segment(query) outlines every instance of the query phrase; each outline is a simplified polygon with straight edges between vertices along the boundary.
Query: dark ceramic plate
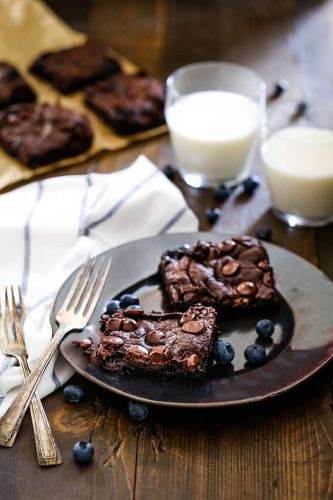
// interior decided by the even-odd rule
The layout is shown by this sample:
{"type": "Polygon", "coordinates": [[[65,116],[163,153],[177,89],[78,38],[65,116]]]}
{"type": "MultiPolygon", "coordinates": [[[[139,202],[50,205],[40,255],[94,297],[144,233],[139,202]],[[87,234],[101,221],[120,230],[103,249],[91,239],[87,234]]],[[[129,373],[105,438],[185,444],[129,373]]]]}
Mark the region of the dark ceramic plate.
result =
{"type": "MultiPolygon", "coordinates": [[[[229,406],[255,402],[269,398],[291,389],[313,375],[331,359],[333,351],[333,283],[317,269],[304,260],[285,250],[271,244],[266,244],[274,268],[281,304],[278,311],[268,314],[264,313],[222,318],[219,325],[220,336],[231,341],[235,348],[236,356],[232,367],[224,370],[211,368],[203,380],[161,379],[132,374],[112,374],[92,366],[78,349],[72,346],[72,340],[87,337],[87,331],[68,335],[59,347],[63,355],[75,370],[90,380],[109,390],[132,399],[159,405],[193,407],[229,406]],[[243,353],[246,346],[257,341],[255,327],[257,320],[269,316],[277,326],[272,341],[265,344],[268,356],[266,364],[252,369],[246,366],[243,353]]],[[[164,235],[133,242],[113,249],[106,253],[112,257],[112,268],[105,288],[91,320],[91,325],[97,325],[108,300],[126,291],[137,293],[145,310],[165,308],[156,271],[162,251],[187,243],[192,245],[199,239],[219,241],[228,236],[209,233],[187,233],[164,235]]],[[[55,327],[55,315],[75,277],[76,271],[63,285],[56,298],[51,321],[55,327]]],[[[96,334],[93,326],[88,326],[89,335],[96,334]]]]}

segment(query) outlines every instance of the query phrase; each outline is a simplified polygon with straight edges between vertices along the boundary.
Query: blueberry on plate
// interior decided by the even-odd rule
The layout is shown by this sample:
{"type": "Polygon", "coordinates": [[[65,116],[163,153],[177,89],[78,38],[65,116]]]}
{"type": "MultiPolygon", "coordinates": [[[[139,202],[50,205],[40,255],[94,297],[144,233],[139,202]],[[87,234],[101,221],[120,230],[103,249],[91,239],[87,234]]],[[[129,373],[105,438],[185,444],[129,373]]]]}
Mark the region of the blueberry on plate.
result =
{"type": "Polygon", "coordinates": [[[130,400],[128,403],[128,412],[131,419],[137,422],[141,422],[142,421],[147,417],[148,413],[148,408],[146,404],[133,401],[130,400]]]}
{"type": "Polygon", "coordinates": [[[227,187],[226,186],[222,184],[214,188],[213,192],[215,200],[222,203],[228,199],[232,191],[232,189],[227,187]]]}
{"type": "Polygon", "coordinates": [[[223,340],[218,340],[215,344],[213,350],[213,355],[214,359],[218,365],[226,365],[230,364],[233,360],[235,356],[235,352],[233,347],[230,343],[230,342],[223,340]]]}
{"type": "Polygon", "coordinates": [[[267,319],[263,319],[259,321],[258,321],[256,325],[256,331],[259,337],[264,339],[268,339],[269,338],[273,335],[274,331],[274,324],[271,320],[267,319]]]}
{"type": "Polygon", "coordinates": [[[252,194],[259,186],[260,185],[260,181],[258,177],[256,176],[250,176],[244,180],[243,183],[242,182],[244,192],[248,194],[252,194]]]}
{"type": "Polygon", "coordinates": [[[218,208],[208,208],[206,211],[206,217],[207,221],[211,224],[214,224],[218,219],[220,215],[221,210],[218,208]]]}
{"type": "Polygon", "coordinates": [[[120,308],[125,309],[129,306],[135,305],[139,305],[139,301],[138,297],[135,296],[130,294],[125,294],[120,297],[120,308]]]}
{"type": "Polygon", "coordinates": [[[71,403],[79,403],[84,399],[85,395],[84,391],[81,386],[77,385],[68,385],[64,388],[63,393],[67,401],[71,403]]]}
{"type": "Polygon", "coordinates": [[[244,354],[245,357],[248,363],[252,365],[258,365],[262,363],[266,360],[266,352],[264,348],[260,345],[250,345],[245,349],[244,354]]]}
{"type": "Polygon", "coordinates": [[[84,442],[86,441],[81,441],[76,443],[75,443],[72,450],[73,458],[79,463],[87,463],[91,461],[93,457],[94,452],[94,448],[92,443],[90,442],[92,441],[84,442]]]}
{"type": "Polygon", "coordinates": [[[114,314],[116,311],[120,310],[120,301],[118,300],[112,300],[107,304],[106,309],[106,313],[110,315],[114,314]]]}
{"type": "Polygon", "coordinates": [[[164,174],[169,180],[173,180],[173,179],[175,175],[176,169],[172,165],[168,164],[164,166],[163,170],[162,170],[164,174]]]}
{"type": "Polygon", "coordinates": [[[272,229],[270,226],[266,225],[262,225],[257,229],[255,234],[258,239],[265,241],[270,241],[272,236],[272,229]]]}

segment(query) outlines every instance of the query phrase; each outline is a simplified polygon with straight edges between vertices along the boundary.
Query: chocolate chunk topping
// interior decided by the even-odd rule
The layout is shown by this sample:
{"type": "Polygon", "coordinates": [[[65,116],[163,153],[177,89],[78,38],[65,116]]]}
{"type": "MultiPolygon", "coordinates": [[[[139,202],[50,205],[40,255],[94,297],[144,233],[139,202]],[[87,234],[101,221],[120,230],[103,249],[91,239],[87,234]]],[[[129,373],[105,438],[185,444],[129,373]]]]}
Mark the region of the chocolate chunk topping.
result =
{"type": "Polygon", "coordinates": [[[124,313],[125,315],[131,317],[139,317],[143,316],[144,312],[144,310],[142,309],[131,309],[130,307],[126,309],[125,308],[124,313]]]}
{"type": "Polygon", "coordinates": [[[239,262],[233,260],[229,262],[228,262],[222,267],[222,271],[223,275],[228,276],[232,276],[238,273],[240,266],[239,262]]]}
{"type": "Polygon", "coordinates": [[[187,312],[183,314],[183,315],[179,321],[179,325],[182,325],[188,322],[195,320],[195,315],[192,313],[187,312]]]}
{"type": "Polygon", "coordinates": [[[148,352],[149,353],[147,349],[139,345],[134,345],[127,347],[127,351],[129,354],[140,358],[148,356],[148,352]]]}
{"type": "Polygon", "coordinates": [[[194,369],[199,365],[200,361],[200,359],[198,355],[197,354],[193,354],[187,358],[186,363],[188,368],[190,369],[194,369]]]}
{"type": "Polygon", "coordinates": [[[126,332],[132,332],[138,329],[138,325],[136,321],[133,319],[129,318],[125,318],[122,322],[121,329],[126,332]]]}
{"type": "Polygon", "coordinates": [[[263,278],[263,282],[266,286],[271,287],[273,285],[273,281],[271,276],[269,272],[265,272],[263,278]]]}
{"type": "Polygon", "coordinates": [[[92,343],[91,340],[91,339],[88,338],[86,339],[75,341],[73,341],[73,345],[80,348],[80,349],[84,350],[90,347],[92,343]]]}
{"type": "Polygon", "coordinates": [[[202,333],[204,330],[204,326],[201,322],[197,321],[189,321],[182,326],[183,331],[188,332],[186,333],[198,334],[202,333]]]}
{"type": "Polygon", "coordinates": [[[163,332],[156,330],[147,333],[145,338],[146,342],[147,342],[151,344],[157,344],[163,340],[165,336],[163,332]]]}
{"type": "Polygon", "coordinates": [[[263,270],[268,270],[270,269],[270,265],[268,261],[269,260],[263,259],[265,260],[261,260],[258,264],[258,267],[263,270]]]}
{"type": "Polygon", "coordinates": [[[252,296],[256,294],[257,293],[257,289],[254,283],[250,282],[241,282],[237,287],[238,292],[242,295],[247,297],[248,296],[252,296]]]}
{"type": "Polygon", "coordinates": [[[236,246],[236,245],[235,241],[231,240],[226,240],[219,244],[219,248],[222,253],[230,253],[236,246]]]}
{"type": "Polygon", "coordinates": [[[159,346],[152,348],[149,355],[149,359],[158,364],[163,364],[167,362],[169,355],[169,353],[167,349],[163,346],[159,346]]]}
{"type": "MultiPolygon", "coordinates": [[[[106,324],[106,330],[115,331],[119,331],[121,327],[122,320],[120,318],[114,317],[108,320],[106,324]]],[[[103,316],[107,316],[103,314],[102,318],[103,320],[103,316]]]]}
{"type": "Polygon", "coordinates": [[[115,336],[104,336],[103,339],[103,341],[105,344],[109,344],[113,346],[118,347],[122,346],[124,343],[123,339],[119,337],[115,336]]]}

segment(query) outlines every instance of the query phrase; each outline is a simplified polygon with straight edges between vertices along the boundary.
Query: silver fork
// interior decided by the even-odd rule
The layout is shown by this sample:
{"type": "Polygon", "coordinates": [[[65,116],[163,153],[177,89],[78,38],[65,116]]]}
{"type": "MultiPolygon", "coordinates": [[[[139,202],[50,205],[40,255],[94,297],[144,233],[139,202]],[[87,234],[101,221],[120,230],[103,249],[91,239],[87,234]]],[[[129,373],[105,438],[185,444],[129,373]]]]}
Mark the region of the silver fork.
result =
{"type": "MultiPolygon", "coordinates": [[[[25,316],[25,311],[21,291],[18,286],[18,306],[16,303],[14,290],[11,286],[11,308],[9,302],[9,292],[6,286],[4,293],[4,301],[0,300],[0,342],[3,353],[8,356],[12,356],[16,358],[21,368],[24,379],[25,381],[30,373],[26,356],[26,349],[23,334],[22,326],[25,316]]],[[[54,438],[46,415],[39,397],[36,393],[31,399],[30,410],[33,426],[38,464],[42,466],[57,465],[62,463],[61,455],[54,438]]],[[[14,433],[11,439],[12,445],[17,433],[14,433]]]]}
{"type": "Polygon", "coordinates": [[[46,350],[34,369],[22,387],[18,395],[9,407],[0,421],[0,445],[4,446],[11,447],[15,438],[15,434],[20,426],[31,399],[45,370],[56,351],[60,343],[66,334],[73,330],[82,330],[87,324],[95,308],[103,288],[111,266],[111,259],[102,256],[100,259],[89,259],[86,263],[81,266],[74,282],[57,314],[56,319],[59,326],[46,350]]]}

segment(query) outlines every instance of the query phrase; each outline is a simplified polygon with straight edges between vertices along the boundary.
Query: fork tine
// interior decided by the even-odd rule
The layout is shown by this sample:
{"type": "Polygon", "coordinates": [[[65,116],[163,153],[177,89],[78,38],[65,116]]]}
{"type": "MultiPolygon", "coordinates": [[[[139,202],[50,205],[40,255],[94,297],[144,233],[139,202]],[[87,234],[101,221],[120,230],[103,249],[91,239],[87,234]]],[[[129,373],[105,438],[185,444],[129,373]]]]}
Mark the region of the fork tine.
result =
{"type": "Polygon", "coordinates": [[[69,291],[63,303],[61,308],[64,309],[68,309],[68,307],[75,295],[78,287],[80,283],[82,277],[88,267],[90,263],[90,258],[88,258],[81,266],[76,278],[69,291]]]}
{"type": "Polygon", "coordinates": [[[12,313],[13,319],[15,326],[16,337],[18,342],[22,343],[24,342],[23,338],[23,334],[20,320],[19,316],[16,302],[14,292],[13,286],[11,286],[12,309],[12,313]]]}
{"type": "Polygon", "coordinates": [[[5,286],[5,325],[6,335],[8,342],[15,342],[15,338],[12,326],[12,321],[10,311],[7,286],[6,288],[5,286]]]}
{"type": "Polygon", "coordinates": [[[91,277],[92,278],[88,287],[88,283],[82,300],[82,301],[80,305],[80,309],[83,313],[84,312],[90,299],[92,292],[95,287],[97,280],[104,263],[104,257],[102,257],[99,262],[96,262],[95,265],[92,270],[91,277]],[[99,268],[98,266],[99,263],[99,268]]]}
{"type": "Polygon", "coordinates": [[[106,264],[104,262],[105,269],[103,273],[103,268],[102,264],[101,267],[97,276],[102,275],[94,294],[93,293],[93,287],[90,287],[89,292],[89,299],[91,299],[90,305],[83,311],[83,316],[91,316],[95,308],[109,273],[112,261],[112,258],[109,258],[106,264]]]}
{"type": "Polygon", "coordinates": [[[19,303],[21,316],[21,320],[24,321],[26,316],[24,304],[22,295],[21,288],[22,287],[18,286],[19,299],[19,303]]]}
{"type": "Polygon", "coordinates": [[[94,270],[96,263],[96,258],[93,258],[90,262],[90,264],[82,278],[80,287],[78,289],[75,297],[71,305],[72,311],[73,309],[76,313],[78,311],[80,302],[83,297],[85,296],[85,292],[87,288],[90,279],[94,270]]]}

